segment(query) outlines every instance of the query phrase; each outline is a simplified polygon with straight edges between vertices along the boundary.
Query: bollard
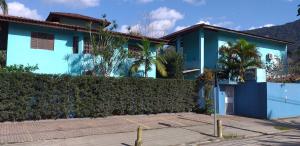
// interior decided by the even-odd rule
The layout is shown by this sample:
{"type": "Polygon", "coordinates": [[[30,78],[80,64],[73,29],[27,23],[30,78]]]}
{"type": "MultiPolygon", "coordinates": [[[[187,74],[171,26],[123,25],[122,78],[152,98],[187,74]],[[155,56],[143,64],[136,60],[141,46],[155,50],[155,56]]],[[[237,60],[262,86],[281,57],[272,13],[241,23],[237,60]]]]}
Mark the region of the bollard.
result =
{"type": "Polygon", "coordinates": [[[217,120],[217,135],[219,138],[223,138],[223,134],[222,125],[222,121],[221,120],[217,120]]]}
{"type": "Polygon", "coordinates": [[[137,130],[137,140],[135,142],[135,146],[142,146],[142,128],[140,125],[137,130]]]}

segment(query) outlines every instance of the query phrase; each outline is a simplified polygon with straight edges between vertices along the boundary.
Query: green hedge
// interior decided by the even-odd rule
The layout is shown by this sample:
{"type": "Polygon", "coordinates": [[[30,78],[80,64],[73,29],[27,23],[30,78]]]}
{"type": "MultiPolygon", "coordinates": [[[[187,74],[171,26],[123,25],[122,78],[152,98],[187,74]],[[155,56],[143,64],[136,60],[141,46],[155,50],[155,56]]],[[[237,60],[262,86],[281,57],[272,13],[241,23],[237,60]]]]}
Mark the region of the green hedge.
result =
{"type": "Polygon", "coordinates": [[[185,112],[191,111],[196,105],[195,98],[195,85],[194,81],[180,80],[154,79],[130,78],[103,78],[87,76],[80,76],[76,77],[66,76],[44,75],[39,75],[27,73],[0,73],[0,121],[15,121],[30,120],[49,119],[68,118],[97,117],[101,117],[113,115],[136,114],[151,114],[162,113],[185,112]]]}

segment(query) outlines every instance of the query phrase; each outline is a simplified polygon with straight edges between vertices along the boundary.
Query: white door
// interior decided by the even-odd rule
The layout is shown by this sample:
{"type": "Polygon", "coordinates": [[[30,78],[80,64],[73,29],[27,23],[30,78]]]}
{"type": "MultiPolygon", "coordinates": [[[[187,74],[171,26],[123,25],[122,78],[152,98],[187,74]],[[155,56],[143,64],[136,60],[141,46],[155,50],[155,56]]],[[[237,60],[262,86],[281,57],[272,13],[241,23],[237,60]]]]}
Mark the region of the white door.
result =
{"type": "Polygon", "coordinates": [[[226,86],[225,89],[225,111],[227,115],[233,115],[234,113],[234,87],[232,86],[226,86]]]}

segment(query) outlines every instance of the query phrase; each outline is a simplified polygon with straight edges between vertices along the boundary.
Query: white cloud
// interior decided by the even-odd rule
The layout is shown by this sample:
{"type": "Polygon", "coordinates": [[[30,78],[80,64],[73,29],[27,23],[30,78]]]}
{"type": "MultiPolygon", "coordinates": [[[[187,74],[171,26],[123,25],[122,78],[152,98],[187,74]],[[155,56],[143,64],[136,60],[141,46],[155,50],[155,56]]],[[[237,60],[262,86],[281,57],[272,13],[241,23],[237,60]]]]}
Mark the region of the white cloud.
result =
{"type": "Polygon", "coordinates": [[[273,24],[268,24],[264,25],[264,27],[271,27],[275,25],[273,24]]]}
{"type": "MultiPolygon", "coordinates": [[[[152,37],[160,37],[164,35],[172,29],[173,29],[176,24],[177,21],[183,19],[184,17],[185,16],[176,10],[165,7],[161,7],[157,9],[150,12],[145,19],[147,19],[148,22],[145,24],[138,24],[131,26],[131,31],[135,32],[139,32],[143,34],[144,35],[152,37]]],[[[123,25],[120,29],[119,31],[123,32],[127,32],[129,31],[125,29],[128,28],[128,25],[123,25]]]]}
{"type": "Polygon", "coordinates": [[[175,31],[179,31],[189,27],[191,26],[177,26],[175,29],[175,31]]]}
{"type": "Polygon", "coordinates": [[[242,27],[241,26],[237,26],[232,29],[237,30],[239,30],[237,31],[241,30],[242,27]]]}
{"type": "Polygon", "coordinates": [[[153,19],[160,20],[165,19],[172,20],[176,21],[184,18],[184,16],[179,12],[174,9],[172,9],[165,7],[161,7],[157,9],[150,12],[150,18],[153,19]]]}
{"type": "Polygon", "coordinates": [[[184,2],[195,5],[202,5],[206,4],[206,0],[183,0],[184,2]]]}
{"type": "Polygon", "coordinates": [[[122,25],[119,30],[119,32],[126,33],[130,32],[128,30],[129,26],[127,25],[122,25]]]}
{"type": "Polygon", "coordinates": [[[210,22],[206,20],[201,20],[195,24],[203,24],[210,25],[210,22]]]}
{"type": "Polygon", "coordinates": [[[150,18],[150,22],[149,27],[151,31],[152,29],[152,36],[160,37],[164,35],[174,27],[177,21],[183,19],[184,17],[185,16],[176,10],[165,7],[161,7],[157,9],[150,12],[149,16],[150,18]]]}
{"type": "Polygon", "coordinates": [[[140,3],[149,3],[155,1],[153,0],[136,0],[140,3]]]}
{"type": "Polygon", "coordinates": [[[100,0],[47,0],[47,2],[61,4],[78,7],[95,7],[99,5],[100,4],[100,0]]]}
{"type": "Polygon", "coordinates": [[[38,13],[36,9],[31,9],[27,7],[23,4],[19,2],[9,2],[8,5],[8,9],[9,15],[24,17],[33,19],[37,19],[41,20],[42,18],[38,13]]]}
{"type": "Polygon", "coordinates": [[[255,27],[253,26],[248,29],[250,30],[257,29],[267,27],[271,27],[276,25],[273,24],[267,24],[257,27],[255,27]]]}
{"type": "MultiPolygon", "coordinates": [[[[232,21],[224,20],[226,18],[221,17],[223,18],[215,18],[210,17],[203,19],[199,20],[196,24],[203,24],[215,26],[229,28],[235,30],[240,30],[241,28],[241,26],[235,26],[233,22],[232,21]]],[[[188,27],[191,27],[189,26],[177,26],[174,30],[174,31],[178,31],[184,29],[188,27]]]]}
{"type": "MultiPolygon", "coordinates": [[[[177,1],[181,1],[185,3],[187,3],[193,5],[202,5],[206,4],[206,0],[177,0],[177,1]]],[[[145,4],[148,3],[154,2],[158,2],[161,1],[159,2],[167,1],[167,0],[123,0],[123,2],[136,2],[145,4]]],[[[172,1],[170,0],[168,0],[170,2],[172,1]]],[[[173,1],[174,1],[176,0],[172,0],[173,1]]]]}
{"type": "Polygon", "coordinates": [[[224,21],[213,23],[209,22],[211,21],[205,20],[201,20],[199,21],[195,24],[203,24],[215,26],[222,27],[231,27],[234,23],[231,21],[224,21]]]}
{"type": "Polygon", "coordinates": [[[213,24],[214,26],[225,27],[229,27],[233,25],[233,22],[229,21],[222,21],[224,22],[220,22],[213,24]]]}
{"type": "Polygon", "coordinates": [[[142,28],[140,27],[143,27],[139,24],[137,24],[132,26],[126,25],[122,25],[119,30],[119,32],[125,33],[129,33],[129,31],[134,32],[138,32],[139,33],[140,32],[142,28]],[[129,27],[130,29],[131,30],[128,29],[129,27]]]}

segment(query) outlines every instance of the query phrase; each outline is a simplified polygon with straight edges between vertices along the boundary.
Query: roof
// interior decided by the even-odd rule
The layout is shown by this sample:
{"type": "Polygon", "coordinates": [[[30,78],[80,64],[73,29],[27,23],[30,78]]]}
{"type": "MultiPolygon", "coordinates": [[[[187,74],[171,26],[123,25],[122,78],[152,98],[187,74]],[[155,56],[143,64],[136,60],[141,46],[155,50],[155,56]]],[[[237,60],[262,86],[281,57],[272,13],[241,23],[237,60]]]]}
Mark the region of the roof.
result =
{"type": "Polygon", "coordinates": [[[99,19],[92,17],[79,14],[73,13],[56,12],[55,12],[50,12],[50,13],[46,19],[46,21],[52,21],[56,19],[54,18],[58,18],[62,17],[76,19],[81,20],[90,21],[94,23],[101,23],[106,25],[104,26],[108,26],[110,23],[109,21],[101,19],[99,19]]]}
{"type": "Polygon", "coordinates": [[[182,35],[186,33],[191,32],[193,31],[201,28],[206,29],[217,31],[227,32],[232,33],[249,37],[271,41],[279,43],[288,44],[293,44],[293,42],[291,42],[283,40],[272,38],[270,37],[257,35],[245,32],[233,30],[225,28],[215,26],[204,24],[197,24],[192,26],[176,32],[170,34],[163,37],[161,37],[161,39],[165,39],[171,41],[177,37],[178,35],[182,35]]]}
{"type": "MultiPolygon", "coordinates": [[[[0,15],[0,21],[16,23],[21,24],[31,25],[45,27],[57,29],[68,30],[82,32],[90,32],[90,30],[88,28],[82,27],[75,25],[63,24],[54,22],[37,20],[25,18],[23,17],[12,16],[4,15],[0,15]]],[[[137,36],[123,33],[117,32],[113,32],[117,35],[122,35],[130,39],[137,40],[142,40],[145,38],[152,42],[153,43],[167,43],[167,40],[161,39],[153,38],[142,36],[137,36]]],[[[93,32],[97,32],[97,30],[92,30],[93,32]]]]}

